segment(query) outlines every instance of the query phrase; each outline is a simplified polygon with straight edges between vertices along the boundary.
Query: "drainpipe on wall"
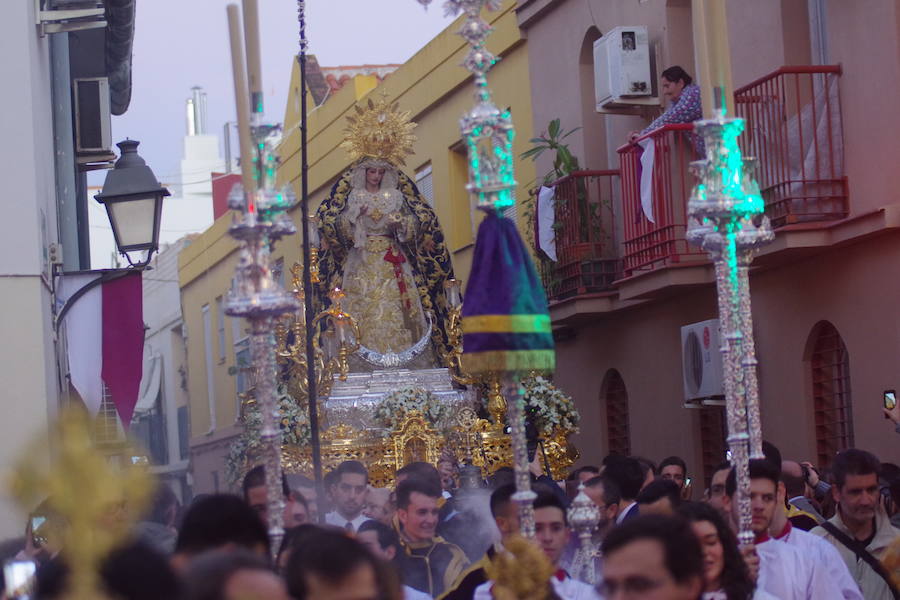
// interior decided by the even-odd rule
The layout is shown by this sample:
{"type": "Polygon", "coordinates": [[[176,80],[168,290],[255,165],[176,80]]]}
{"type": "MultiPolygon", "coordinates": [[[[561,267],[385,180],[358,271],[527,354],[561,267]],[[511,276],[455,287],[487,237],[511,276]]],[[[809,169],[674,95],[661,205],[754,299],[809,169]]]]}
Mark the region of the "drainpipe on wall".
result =
{"type": "Polygon", "coordinates": [[[827,8],[825,4],[826,0],[808,0],[808,8],[812,64],[817,65],[825,65],[830,64],[828,53],[827,8]]]}
{"type": "MultiPolygon", "coordinates": [[[[82,261],[83,253],[80,249],[79,231],[78,196],[76,183],[71,84],[69,53],[69,33],[55,33],[49,35],[49,42],[51,73],[51,94],[53,125],[55,186],[58,217],[58,233],[63,252],[63,267],[67,272],[90,268],[82,261]]],[[[82,242],[87,245],[87,239],[82,242]]]]}

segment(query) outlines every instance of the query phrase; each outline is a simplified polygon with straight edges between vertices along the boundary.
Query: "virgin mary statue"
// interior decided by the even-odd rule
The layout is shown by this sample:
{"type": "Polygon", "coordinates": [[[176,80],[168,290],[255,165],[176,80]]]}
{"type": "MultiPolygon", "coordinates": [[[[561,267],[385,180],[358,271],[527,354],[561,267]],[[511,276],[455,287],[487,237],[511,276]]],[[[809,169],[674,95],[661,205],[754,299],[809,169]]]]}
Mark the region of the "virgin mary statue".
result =
{"type": "Polygon", "coordinates": [[[329,291],[338,286],[344,291],[343,308],[355,318],[360,328],[361,355],[372,366],[397,366],[434,367],[443,365],[447,344],[445,324],[448,307],[444,284],[453,274],[450,258],[436,215],[410,178],[400,170],[415,141],[408,112],[400,112],[396,104],[369,100],[367,108],[356,107],[356,115],[349,117],[343,147],[350,155],[352,164],[339,178],[316,212],[321,243],[319,299],[327,306],[329,291]]]}

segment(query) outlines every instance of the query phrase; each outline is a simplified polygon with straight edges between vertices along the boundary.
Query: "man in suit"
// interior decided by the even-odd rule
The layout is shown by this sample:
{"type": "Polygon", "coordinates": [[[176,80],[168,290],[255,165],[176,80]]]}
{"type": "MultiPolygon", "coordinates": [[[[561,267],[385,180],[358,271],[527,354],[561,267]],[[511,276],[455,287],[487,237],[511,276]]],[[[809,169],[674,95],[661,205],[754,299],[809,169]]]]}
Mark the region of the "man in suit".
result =
{"type": "Polygon", "coordinates": [[[644,479],[639,462],[635,458],[616,455],[608,455],[604,461],[604,468],[603,475],[609,478],[618,486],[621,495],[620,508],[615,524],[620,524],[626,521],[637,517],[639,513],[636,498],[641,489],[644,479]]]}

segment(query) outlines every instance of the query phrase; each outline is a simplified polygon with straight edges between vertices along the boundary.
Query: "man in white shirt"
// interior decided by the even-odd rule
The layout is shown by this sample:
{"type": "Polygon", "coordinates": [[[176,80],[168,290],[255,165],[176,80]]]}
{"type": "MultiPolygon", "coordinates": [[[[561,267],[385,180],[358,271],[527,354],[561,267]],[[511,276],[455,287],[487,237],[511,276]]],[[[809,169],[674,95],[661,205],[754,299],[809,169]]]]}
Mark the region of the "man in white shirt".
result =
{"type": "MultiPolygon", "coordinates": [[[[811,559],[824,569],[833,583],[840,590],[844,600],[863,600],[863,596],[858,585],[854,580],[840,554],[836,548],[823,539],[795,526],[788,516],[788,512],[785,507],[788,489],[784,481],[780,481],[777,490],[777,501],[769,531],[771,537],[796,548],[804,556],[811,559]]],[[[800,464],[782,461],[782,479],[792,474],[785,472],[785,467],[790,468],[795,465],[798,472],[800,464]]]]}
{"type": "MultiPolygon", "coordinates": [[[[534,502],[535,540],[549,561],[557,568],[570,534],[565,508],[559,498],[551,492],[540,492],[534,502]]],[[[593,586],[572,578],[561,568],[551,577],[550,584],[559,600],[600,600],[601,598],[593,586]]],[[[492,600],[492,581],[488,581],[476,588],[472,600],[492,600]]]]}
{"type": "MultiPolygon", "coordinates": [[[[752,518],[751,529],[756,537],[755,549],[760,559],[759,577],[757,582],[758,588],[782,600],[843,600],[841,590],[825,569],[825,565],[816,562],[813,556],[806,555],[792,545],[770,538],[768,533],[777,504],[777,494],[780,469],[764,459],[750,460],[750,485],[752,518]]],[[[737,486],[735,472],[733,468],[727,479],[724,507],[732,512],[735,522],[740,522],[735,494],[737,486]]]]}
{"type": "Polygon", "coordinates": [[[344,461],[338,465],[335,471],[333,484],[330,491],[336,510],[326,514],[326,523],[342,528],[351,533],[355,533],[361,524],[369,519],[363,514],[364,503],[368,482],[368,473],[364,465],[357,461],[344,461]]]}

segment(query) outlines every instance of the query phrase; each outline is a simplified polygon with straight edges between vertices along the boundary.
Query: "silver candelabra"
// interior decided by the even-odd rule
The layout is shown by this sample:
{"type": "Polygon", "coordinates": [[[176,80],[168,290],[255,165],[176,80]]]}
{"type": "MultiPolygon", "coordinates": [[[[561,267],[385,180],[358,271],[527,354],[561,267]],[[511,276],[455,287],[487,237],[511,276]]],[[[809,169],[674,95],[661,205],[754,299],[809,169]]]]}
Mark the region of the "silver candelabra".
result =
{"type": "MultiPolygon", "coordinates": [[[[475,88],[475,104],[460,120],[461,133],[466,142],[469,165],[469,181],[466,188],[481,210],[500,211],[515,204],[514,152],[512,147],[515,131],[509,111],[503,111],[494,103],[487,79],[487,73],[499,59],[486,48],[486,42],[493,29],[480,15],[484,9],[495,11],[501,8],[503,0],[446,0],[444,4],[445,14],[455,16],[462,12],[467,16],[458,33],[471,47],[462,65],[472,74],[475,88]]],[[[533,504],[535,496],[531,486],[525,427],[524,401],[519,374],[510,372],[506,374],[507,408],[507,419],[510,431],[517,492],[512,496],[518,507],[521,532],[525,537],[533,537],[535,530],[533,504]]],[[[432,0],[417,0],[427,8],[432,0]]]]}
{"type": "Polygon", "coordinates": [[[584,491],[585,487],[583,481],[578,488],[578,493],[569,507],[567,513],[569,525],[574,529],[579,539],[579,547],[576,553],[571,569],[571,575],[592,585],[597,585],[596,559],[599,554],[599,550],[593,540],[593,535],[599,524],[600,518],[600,512],[598,507],[587,495],[584,491]]]}
{"type": "Polygon", "coordinates": [[[255,398],[261,410],[265,476],[266,480],[269,534],[276,550],[284,533],[281,455],[282,436],[277,420],[274,324],[275,318],[298,309],[297,301],[274,280],[270,264],[270,247],[281,237],[295,233],[295,226],[285,212],[295,201],[289,188],[282,191],[276,189],[274,180],[276,128],[257,125],[252,128],[256,152],[255,160],[258,186],[250,191],[236,186],[229,199],[229,207],[235,211],[229,232],[241,245],[233,286],[226,299],[225,311],[229,316],[246,318],[249,323],[251,366],[256,375],[255,398]]]}

